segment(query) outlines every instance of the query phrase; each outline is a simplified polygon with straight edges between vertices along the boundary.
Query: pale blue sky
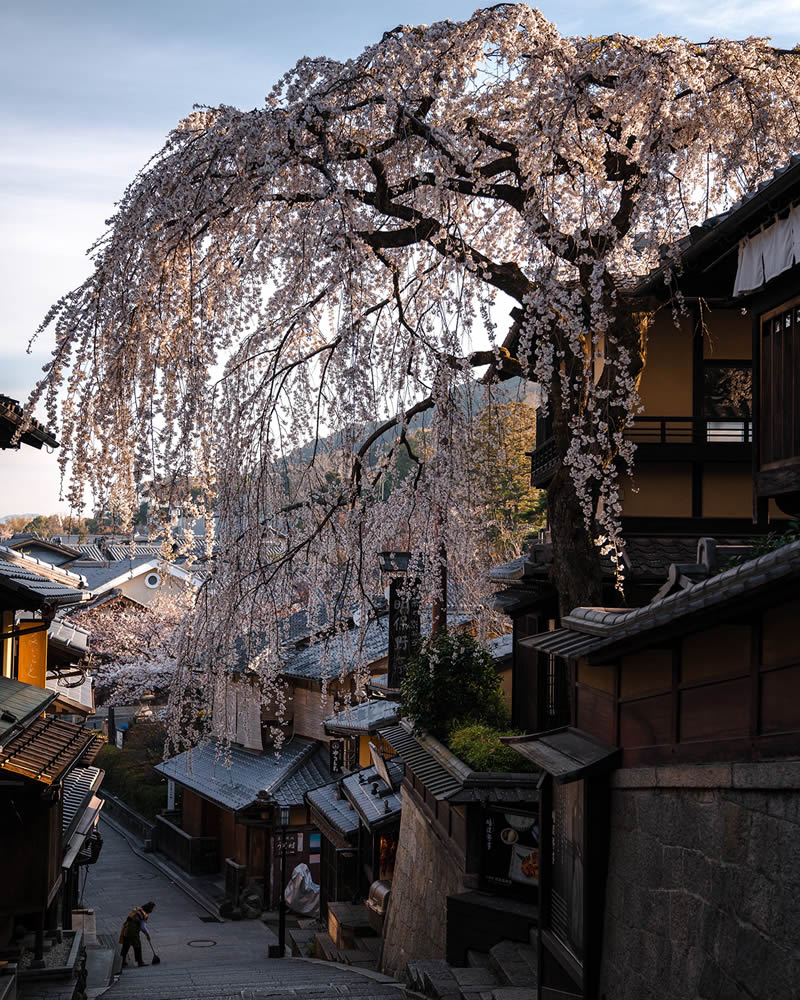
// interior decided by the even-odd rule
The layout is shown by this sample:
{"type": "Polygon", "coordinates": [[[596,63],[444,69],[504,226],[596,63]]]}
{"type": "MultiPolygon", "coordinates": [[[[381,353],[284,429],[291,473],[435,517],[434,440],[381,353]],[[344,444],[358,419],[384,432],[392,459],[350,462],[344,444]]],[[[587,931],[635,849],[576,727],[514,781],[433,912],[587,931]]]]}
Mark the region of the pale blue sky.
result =
{"type": "MultiPolygon", "coordinates": [[[[24,399],[51,347],[47,340],[26,356],[25,345],[51,303],[88,274],[87,248],[99,234],[128,181],[160,146],[169,130],[197,103],[258,106],[278,76],[303,55],[353,56],[395,24],[466,18],[476,6],[475,0],[336,0],[262,0],[158,0],[4,0],[0,14],[0,283],[3,305],[0,321],[0,391],[24,399]]],[[[788,47],[800,43],[800,0],[599,0],[595,2],[543,0],[539,8],[566,33],[682,34],[700,41],[712,35],[770,34],[776,43],[788,47]]],[[[59,502],[55,456],[25,450],[0,453],[0,514],[63,509],[59,502]]]]}

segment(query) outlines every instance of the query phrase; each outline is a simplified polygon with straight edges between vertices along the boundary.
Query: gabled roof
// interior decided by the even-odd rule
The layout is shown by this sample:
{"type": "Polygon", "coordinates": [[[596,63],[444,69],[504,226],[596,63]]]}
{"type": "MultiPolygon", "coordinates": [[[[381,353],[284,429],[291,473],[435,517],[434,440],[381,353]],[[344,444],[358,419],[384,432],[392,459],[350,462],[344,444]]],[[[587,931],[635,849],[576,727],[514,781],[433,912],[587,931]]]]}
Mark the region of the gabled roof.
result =
{"type": "MultiPolygon", "coordinates": [[[[4,394],[0,394],[0,448],[11,448],[11,441],[18,428],[23,423],[24,412],[18,401],[4,394]]],[[[51,448],[56,448],[59,444],[52,432],[33,418],[15,447],[23,443],[39,449],[44,445],[51,448]]]]}
{"type": "Polygon", "coordinates": [[[280,752],[253,752],[236,745],[221,748],[215,740],[205,740],[196,747],[157,765],[155,770],[186,788],[230,811],[240,811],[259,802],[279,802],[280,791],[286,786],[284,794],[291,804],[302,804],[304,792],[319,778],[321,785],[330,780],[330,774],[321,757],[325,752],[316,741],[295,737],[283,746],[280,752]],[[290,779],[294,779],[294,784],[288,785],[290,779]],[[299,773],[305,767],[305,774],[299,773]]]}
{"type": "Polygon", "coordinates": [[[200,582],[198,577],[185,568],[152,556],[143,556],[133,559],[120,559],[99,567],[81,567],[93,596],[98,596],[121,586],[126,582],[151,572],[164,572],[182,581],[197,586],[200,582]]]}
{"type": "Polygon", "coordinates": [[[53,692],[0,675],[0,745],[44,711],[57,696],[53,692]]]}
{"type": "Polygon", "coordinates": [[[54,557],[62,556],[60,562],[53,562],[51,557],[48,561],[53,565],[64,565],[81,557],[80,551],[43,538],[34,533],[19,533],[6,540],[5,544],[8,548],[18,551],[25,551],[31,548],[38,548],[54,557]]]}

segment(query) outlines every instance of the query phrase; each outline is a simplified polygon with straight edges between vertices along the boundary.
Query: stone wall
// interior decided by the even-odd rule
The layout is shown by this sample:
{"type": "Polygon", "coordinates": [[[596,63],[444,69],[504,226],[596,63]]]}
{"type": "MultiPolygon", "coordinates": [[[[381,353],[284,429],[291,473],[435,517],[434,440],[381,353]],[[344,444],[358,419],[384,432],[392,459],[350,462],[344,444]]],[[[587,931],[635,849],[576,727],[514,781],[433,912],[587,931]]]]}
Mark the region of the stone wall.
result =
{"type": "Polygon", "coordinates": [[[446,946],[446,900],[448,895],[463,891],[463,874],[410,796],[403,788],[401,823],[388,918],[385,924],[382,971],[403,979],[406,963],[413,959],[444,959],[446,946]]]}
{"type": "Polygon", "coordinates": [[[612,783],[611,840],[605,918],[600,1000],[789,1000],[800,996],[800,761],[789,762],[629,769],[617,772],[612,783]]]}

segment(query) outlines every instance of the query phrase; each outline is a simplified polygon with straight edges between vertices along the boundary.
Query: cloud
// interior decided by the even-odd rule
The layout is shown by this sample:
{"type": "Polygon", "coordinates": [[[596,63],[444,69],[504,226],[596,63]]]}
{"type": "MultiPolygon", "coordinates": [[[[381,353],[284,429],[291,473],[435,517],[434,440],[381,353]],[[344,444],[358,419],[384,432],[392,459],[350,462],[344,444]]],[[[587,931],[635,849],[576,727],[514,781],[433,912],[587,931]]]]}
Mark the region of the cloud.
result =
{"type": "Polygon", "coordinates": [[[700,3],[696,0],[635,0],[635,7],[651,21],[660,20],[659,30],[663,33],[675,32],[694,35],[698,41],[705,40],[698,35],[720,37],[728,36],[742,38],[750,35],[771,37],[779,46],[792,47],[800,42],[800,0],[716,0],[700,3]]]}

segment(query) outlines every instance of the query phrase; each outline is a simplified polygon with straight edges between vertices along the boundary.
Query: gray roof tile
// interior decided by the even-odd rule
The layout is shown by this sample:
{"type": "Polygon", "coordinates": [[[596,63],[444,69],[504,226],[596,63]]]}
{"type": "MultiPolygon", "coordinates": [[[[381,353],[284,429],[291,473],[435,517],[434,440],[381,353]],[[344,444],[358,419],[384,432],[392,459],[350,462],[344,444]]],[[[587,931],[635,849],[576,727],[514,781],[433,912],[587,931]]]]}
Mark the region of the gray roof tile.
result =
{"type": "Polygon", "coordinates": [[[282,747],[279,755],[273,752],[253,752],[236,745],[223,749],[213,740],[206,740],[191,750],[178,755],[156,766],[155,770],[185,787],[231,811],[243,810],[260,799],[277,801],[281,789],[286,786],[284,797],[290,799],[289,804],[302,804],[304,792],[319,777],[322,782],[329,780],[329,773],[323,762],[318,759],[322,752],[319,744],[311,740],[295,737],[282,747]],[[304,776],[298,772],[307,765],[309,772],[304,776]],[[288,784],[294,778],[295,786],[288,784]]]}
{"type": "Polygon", "coordinates": [[[317,788],[308,792],[306,798],[310,806],[345,838],[351,837],[357,832],[359,825],[359,817],[351,803],[344,796],[336,792],[340,782],[336,781],[317,788]]]}
{"type": "Polygon", "coordinates": [[[402,797],[398,786],[405,770],[402,758],[395,758],[386,762],[394,790],[388,794],[381,794],[386,790],[385,783],[379,778],[375,767],[366,768],[344,778],[342,784],[344,793],[366,826],[373,828],[395,821],[399,818],[402,805],[402,797]]]}

